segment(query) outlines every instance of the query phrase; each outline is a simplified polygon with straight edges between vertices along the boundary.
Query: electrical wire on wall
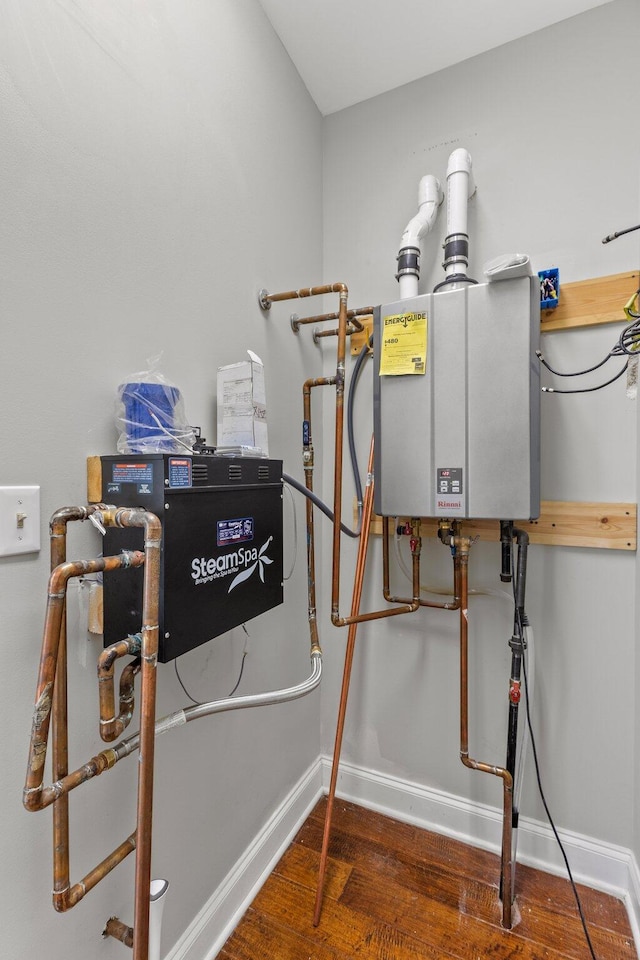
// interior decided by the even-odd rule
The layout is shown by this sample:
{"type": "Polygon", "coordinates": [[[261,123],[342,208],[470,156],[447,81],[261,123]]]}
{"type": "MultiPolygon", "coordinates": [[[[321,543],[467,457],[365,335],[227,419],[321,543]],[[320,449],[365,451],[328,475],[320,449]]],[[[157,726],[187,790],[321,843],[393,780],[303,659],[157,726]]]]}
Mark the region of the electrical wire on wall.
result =
{"type": "MultiPolygon", "coordinates": [[[[243,674],[245,662],[248,652],[248,641],[250,636],[245,624],[241,624],[242,628],[245,634],[245,638],[243,651],[239,674],[236,682],[232,690],[227,696],[229,698],[234,696],[240,684],[243,674]]],[[[173,660],[176,677],[183,691],[189,700],[194,704],[198,706],[202,705],[203,701],[196,700],[187,689],[179,673],[177,663],[178,657],[173,660]]]]}
{"type": "Polygon", "coordinates": [[[595,386],[571,389],[566,389],[551,387],[542,387],[542,392],[561,394],[575,394],[595,392],[615,382],[628,370],[631,362],[637,359],[640,346],[640,313],[633,309],[637,304],[639,289],[630,299],[624,307],[624,313],[631,322],[625,327],[614,345],[604,358],[593,365],[582,370],[567,372],[557,370],[550,365],[540,350],[536,350],[536,354],[541,364],[552,374],[559,377],[570,377],[583,376],[601,368],[612,358],[626,356],[626,360],[623,367],[611,378],[595,386]]]}
{"type": "MultiPolygon", "coordinates": [[[[530,688],[527,658],[527,652],[528,642],[523,645],[522,665],[524,685],[526,719],[539,794],[550,826],[560,850],[565,866],[574,897],[587,944],[592,960],[598,960],[595,952],[586,921],[582,904],[565,849],[554,822],[545,794],[542,783],[538,754],[531,715],[530,688]]],[[[527,637],[527,633],[530,628],[526,614],[522,617],[516,600],[515,587],[515,577],[512,577],[515,614],[518,621],[521,636],[527,637]]],[[[511,550],[511,568],[513,572],[513,544],[511,550]]]]}

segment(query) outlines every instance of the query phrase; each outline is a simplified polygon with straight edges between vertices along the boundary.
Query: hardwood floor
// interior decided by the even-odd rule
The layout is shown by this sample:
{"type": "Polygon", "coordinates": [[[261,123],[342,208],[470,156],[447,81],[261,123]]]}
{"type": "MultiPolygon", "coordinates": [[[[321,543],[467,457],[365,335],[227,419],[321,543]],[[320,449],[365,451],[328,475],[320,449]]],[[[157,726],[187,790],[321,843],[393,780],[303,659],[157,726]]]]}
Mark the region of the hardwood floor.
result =
{"type": "MultiPolygon", "coordinates": [[[[568,881],[517,865],[515,923],[512,932],[500,927],[501,910],[498,898],[499,860],[497,856],[336,799],[322,916],[318,928],[311,925],[326,801],[322,799],[311,814],[219,954],[219,960],[389,960],[564,960],[591,960],[568,881]]],[[[597,960],[638,960],[623,902],[584,887],[578,887],[597,960]]]]}

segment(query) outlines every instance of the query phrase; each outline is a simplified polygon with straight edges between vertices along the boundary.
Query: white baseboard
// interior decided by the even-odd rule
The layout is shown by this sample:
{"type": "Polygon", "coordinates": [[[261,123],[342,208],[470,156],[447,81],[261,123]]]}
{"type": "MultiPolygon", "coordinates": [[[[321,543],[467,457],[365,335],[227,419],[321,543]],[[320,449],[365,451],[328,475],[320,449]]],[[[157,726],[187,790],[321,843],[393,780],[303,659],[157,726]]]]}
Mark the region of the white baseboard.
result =
{"type": "MultiPolygon", "coordinates": [[[[496,853],[500,853],[502,816],[501,810],[401,779],[341,762],[337,788],[338,796],[395,818],[496,853]]],[[[626,906],[637,950],[640,955],[640,871],[635,857],[629,849],[606,843],[567,830],[558,830],[576,881],[622,899],[626,906]]],[[[517,861],[552,874],[566,876],[566,868],[553,833],[549,825],[520,816],[518,835],[517,861]]],[[[332,759],[323,756],[322,763],[324,792],[328,791],[332,759]]]]}
{"type": "Polygon", "coordinates": [[[312,808],[323,793],[321,764],[319,758],[311,766],[274,813],[169,953],[165,956],[165,960],[210,960],[216,956],[312,808]]]}
{"type": "MultiPolygon", "coordinates": [[[[330,757],[321,757],[313,764],[281,804],[164,960],[213,960],[320,796],[328,791],[331,763],[330,757]]],[[[392,817],[499,854],[501,838],[501,810],[385,774],[341,763],[337,791],[338,796],[392,817]]],[[[635,857],[630,850],[567,831],[558,831],[566,851],[575,881],[621,898],[626,906],[637,950],[640,955],[640,870],[635,857]]],[[[563,861],[550,826],[521,816],[518,834],[518,861],[556,875],[566,876],[563,861]]]]}

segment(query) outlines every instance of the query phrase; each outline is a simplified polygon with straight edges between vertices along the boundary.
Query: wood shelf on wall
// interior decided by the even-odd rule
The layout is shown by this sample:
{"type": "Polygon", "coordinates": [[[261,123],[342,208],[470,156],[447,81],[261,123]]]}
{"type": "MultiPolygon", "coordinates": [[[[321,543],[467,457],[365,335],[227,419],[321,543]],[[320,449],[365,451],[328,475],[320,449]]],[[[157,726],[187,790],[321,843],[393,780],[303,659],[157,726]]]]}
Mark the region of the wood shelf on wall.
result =
{"type": "MultiPolygon", "coordinates": [[[[557,501],[542,501],[540,518],[533,520],[517,520],[515,524],[529,533],[530,542],[536,544],[635,551],[637,547],[637,514],[636,503],[608,503],[557,501]]],[[[499,520],[463,520],[464,535],[474,536],[479,535],[482,540],[498,541],[500,537],[499,520]]],[[[438,519],[421,518],[421,534],[426,537],[437,537],[438,519]]],[[[371,533],[382,535],[382,519],[375,515],[371,524],[371,533]]],[[[357,514],[354,509],[354,518],[357,523],[357,514]]]]}
{"type": "Polygon", "coordinates": [[[640,286],[640,274],[636,272],[628,272],[568,283],[561,283],[558,307],[541,312],[541,332],[571,329],[616,322],[627,323],[623,308],[640,286]]]}

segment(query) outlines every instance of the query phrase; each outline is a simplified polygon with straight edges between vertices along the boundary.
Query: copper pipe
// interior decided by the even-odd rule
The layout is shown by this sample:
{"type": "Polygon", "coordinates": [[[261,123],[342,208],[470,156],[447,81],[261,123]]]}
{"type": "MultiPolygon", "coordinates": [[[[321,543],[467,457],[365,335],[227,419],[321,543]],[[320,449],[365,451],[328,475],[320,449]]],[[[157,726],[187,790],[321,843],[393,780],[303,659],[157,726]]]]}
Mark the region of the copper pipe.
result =
{"type": "MultiPolygon", "coordinates": [[[[362,525],[353,586],[351,610],[351,622],[349,626],[335,739],[330,783],[324,828],[313,922],[316,927],[319,922],[322,905],[324,881],[330,836],[332,815],[335,796],[352,666],[358,622],[358,614],[361,600],[373,508],[373,479],[369,480],[363,502],[362,525]]],[[[374,442],[372,437],[369,457],[368,472],[371,479],[374,451],[374,442]]]]}
{"type": "Polygon", "coordinates": [[[269,294],[265,293],[261,300],[265,309],[269,309],[271,303],[301,298],[305,298],[333,293],[341,293],[348,290],[346,285],[337,281],[336,283],[328,284],[273,294],[269,294]]]}
{"type": "MultiPolygon", "coordinates": [[[[383,517],[383,535],[382,540],[383,562],[383,596],[388,602],[399,603],[413,603],[411,599],[392,596],[390,590],[390,558],[389,553],[390,517],[383,517]]],[[[460,560],[454,553],[453,560],[453,599],[449,601],[428,601],[421,598],[418,603],[422,607],[449,610],[458,610],[461,604],[460,591],[460,560]]],[[[415,596],[415,583],[412,589],[415,596]]],[[[417,522],[413,519],[412,523],[417,522]]]]}
{"type": "MultiPolygon", "coordinates": [[[[413,598],[396,601],[389,596],[388,581],[389,574],[388,539],[389,517],[383,517],[383,592],[386,600],[403,604],[404,605],[393,609],[385,609],[357,615],[354,620],[354,616],[339,618],[331,621],[337,626],[349,625],[354,622],[363,622],[418,611],[420,604],[420,549],[412,550],[412,586],[413,598]]],[[[365,489],[365,502],[369,492],[373,502],[373,486],[371,482],[365,489]]],[[[370,460],[367,474],[372,475],[373,464],[370,460]]],[[[363,513],[362,530],[364,530],[364,506],[363,513]]],[[[418,546],[419,536],[415,545],[418,546]]],[[[417,523],[419,528],[419,519],[417,523]]]]}
{"type": "Polygon", "coordinates": [[[58,563],[50,576],[48,601],[23,803],[28,810],[40,809],[53,803],[61,813],[54,814],[54,907],[62,911],[72,907],[135,848],[136,854],[134,960],[147,960],[149,931],[148,896],[150,881],[153,762],[155,731],[155,694],[158,641],[159,585],[161,524],[156,516],[141,510],[129,510],[98,505],[88,508],[66,508],[56,514],[51,526],[52,558],[58,559],[66,553],[66,522],[70,519],[84,519],[97,512],[105,525],[143,527],[145,531],[145,552],[124,552],[117,556],[88,561],[58,563]],[[100,571],[109,571],[122,567],[136,567],[144,565],[142,649],[141,720],[139,738],[140,755],[136,831],[82,880],[71,888],[69,881],[68,816],[66,797],[71,790],[113,766],[120,758],[114,749],[104,751],[70,774],[66,771],[67,739],[65,619],[66,588],[70,578],[100,571]],[[61,774],[50,787],[42,787],[53,702],[55,773],[61,774]]]}
{"type": "MultiPolygon", "coordinates": [[[[339,335],[339,328],[335,328],[335,329],[319,331],[314,331],[313,335],[313,339],[316,344],[318,340],[328,337],[334,337],[339,335]]],[[[357,328],[349,323],[346,328],[346,335],[350,336],[356,332],[360,332],[357,328]]]]}
{"type": "MultiPolygon", "coordinates": [[[[326,321],[339,319],[339,312],[335,312],[301,318],[298,317],[292,318],[291,324],[294,332],[298,332],[300,326],[313,323],[321,323],[326,321]]],[[[355,331],[362,332],[364,328],[363,323],[357,318],[362,317],[371,317],[374,311],[374,307],[362,307],[364,308],[349,309],[347,312],[347,319],[351,321],[355,331]]]]}
{"type": "Polygon", "coordinates": [[[133,929],[125,924],[116,917],[110,917],[102,934],[104,938],[112,937],[122,942],[126,946],[133,947],[133,929]]]}
{"type": "MultiPolygon", "coordinates": [[[[50,787],[43,787],[44,766],[49,736],[49,726],[51,717],[52,693],[57,674],[58,658],[65,606],[66,588],[69,579],[100,571],[108,571],[124,567],[140,567],[144,562],[144,554],[137,552],[85,561],[66,562],[55,568],[50,577],[47,609],[30,744],[29,759],[23,799],[26,810],[42,809],[97,773],[101,773],[106,767],[96,758],[74,772],[57,779],[50,787]],[[95,762],[98,768],[90,774],[87,768],[95,762]]],[[[64,731],[63,739],[66,747],[66,725],[64,731]]]]}
{"type": "MultiPolygon", "coordinates": [[[[313,502],[306,497],[307,560],[308,582],[308,618],[311,642],[311,651],[320,650],[317,623],[316,590],[315,583],[315,543],[313,502]]],[[[320,386],[330,386],[335,385],[335,377],[308,379],[303,385],[303,417],[308,425],[308,432],[307,441],[304,445],[303,456],[303,462],[306,488],[313,493],[314,454],[311,423],[311,389],[320,386]]]]}
{"type": "Polygon", "coordinates": [[[460,619],[460,757],[463,764],[469,768],[494,775],[501,778],[503,782],[503,820],[501,862],[502,894],[502,926],[511,930],[512,922],[512,827],[513,805],[513,779],[511,773],[503,767],[475,760],[469,756],[468,737],[468,559],[471,542],[469,538],[457,536],[455,540],[455,549],[460,558],[460,586],[461,596],[460,619]]]}
{"type": "Polygon", "coordinates": [[[102,651],[98,659],[97,671],[99,686],[100,724],[100,737],[107,742],[111,742],[121,735],[130,723],[134,708],[134,680],[140,669],[141,634],[137,634],[114,644],[102,651]],[[137,658],[123,669],[120,680],[119,695],[119,715],[115,716],[114,674],[116,659],[127,655],[131,655],[137,658]]]}
{"type": "Polygon", "coordinates": [[[147,960],[149,935],[149,893],[151,878],[152,821],[157,664],[159,636],[159,607],[160,553],[162,530],[160,520],[153,514],[143,510],[120,509],[115,513],[115,526],[144,528],[144,569],[141,641],[141,679],[139,755],[136,834],[137,841],[135,874],[133,960],[147,960]]]}
{"type": "Polygon", "coordinates": [[[72,886],[69,890],[65,900],[65,910],[74,906],[109,873],[131,853],[136,849],[136,833],[134,832],[99,864],[88,873],[83,879],[72,886]]]}
{"type": "MultiPolygon", "coordinates": [[[[274,294],[261,291],[260,302],[263,309],[269,309],[273,302],[288,300],[332,293],[339,293],[340,300],[336,371],[335,379],[336,395],[334,468],[334,503],[333,510],[334,518],[332,556],[332,606],[331,619],[333,626],[347,626],[354,622],[364,622],[414,612],[420,607],[419,590],[410,603],[397,608],[379,610],[356,616],[340,617],[339,610],[340,554],[342,510],[343,442],[344,436],[344,394],[347,318],[349,312],[347,308],[348,288],[345,283],[337,283],[274,294]]],[[[369,474],[371,477],[373,468],[369,467],[369,474]]]]}
{"type": "MultiPolygon", "coordinates": [[[[54,782],[64,779],[68,773],[67,664],[66,616],[63,609],[58,650],[56,676],[53,693],[52,722],[52,774],[54,782]]],[[[53,891],[54,905],[61,892],[69,888],[69,825],[68,798],[64,794],[53,807],[53,861],[54,883],[53,891]]],[[[102,508],[102,503],[90,506],[76,506],[63,508],[55,512],[50,521],[50,571],[66,561],[66,535],[68,521],[85,521],[97,510],[102,508]]]]}

